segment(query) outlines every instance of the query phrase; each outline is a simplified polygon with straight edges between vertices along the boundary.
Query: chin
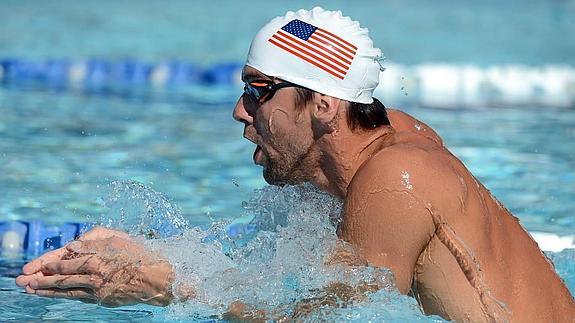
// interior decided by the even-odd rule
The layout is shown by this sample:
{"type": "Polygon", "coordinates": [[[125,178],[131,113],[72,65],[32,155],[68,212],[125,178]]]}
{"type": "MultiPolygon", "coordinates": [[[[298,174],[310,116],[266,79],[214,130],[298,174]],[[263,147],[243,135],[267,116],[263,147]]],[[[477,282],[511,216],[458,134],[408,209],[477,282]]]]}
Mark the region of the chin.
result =
{"type": "Polygon", "coordinates": [[[294,185],[303,184],[307,180],[302,176],[298,176],[298,172],[287,171],[283,170],[278,171],[278,170],[268,166],[263,169],[263,176],[266,182],[271,185],[281,186],[288,185],[294,185]]]}

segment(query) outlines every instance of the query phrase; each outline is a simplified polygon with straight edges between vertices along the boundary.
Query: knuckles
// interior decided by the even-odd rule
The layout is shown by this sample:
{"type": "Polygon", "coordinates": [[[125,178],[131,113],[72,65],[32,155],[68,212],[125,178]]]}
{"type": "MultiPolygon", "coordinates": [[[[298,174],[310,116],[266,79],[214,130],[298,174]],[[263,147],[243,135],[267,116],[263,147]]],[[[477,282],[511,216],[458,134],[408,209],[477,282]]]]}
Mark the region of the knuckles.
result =
{"type": "Polygon", "coordinates": [[[86,271],[90,273],[97,273],[100,266],[99,265],[99,261],[94,257],[90,257],[86,264],[86,271]]]}
{"type": "Polygon", "coordinates": [[[112,236],[114,237],[109,238],[110,245],[113,247],[119,248],[123,247],[127,244],[125,240],[116,236],[112,236]]]}
{"type": "Polygon", "coordinates": [[[62,263],[60,262],[49,262],[51,263],[44,264],[41,269],[43,273],[50,274],[57,274],[62,272],[62,263]]]}

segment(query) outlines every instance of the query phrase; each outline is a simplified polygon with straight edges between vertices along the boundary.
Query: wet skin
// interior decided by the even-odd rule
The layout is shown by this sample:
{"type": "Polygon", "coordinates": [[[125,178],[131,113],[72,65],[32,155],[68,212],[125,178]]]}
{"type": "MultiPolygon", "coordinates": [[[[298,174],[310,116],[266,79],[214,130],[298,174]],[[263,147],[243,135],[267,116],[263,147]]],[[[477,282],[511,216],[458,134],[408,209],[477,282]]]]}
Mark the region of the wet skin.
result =
{"type": "MultiPolygon", "coordinates": [[[[270,101],[259,103],[245,96],[241,97],[234,110],[234,118],[245,125],[244,136],[258,145],[253,160],[264,168],[264,177],[271,184],[294,184],[308,182],[342,199],[344,203],[343,221],[338,228],[338,236],[352,244],[369,265],[389,268],[394,272],[399,290],[417,298],[426,313],[439,315],[450,320],[478,322],[485,321],[548,322],[571,321],[575,316],[575,302],[567,289],[537,246],[512,215],[494,199],[491,195],[445,147],[437,134],[425,124],[400,111],[388,109],[391,125],[367,130],[349,130],[346,118],[347,101],[316,93],[312,101],[302,108],[295,108],[294,88],[279,89],[270,101]]],[[[107,302],[117,305],[146,302],[160,306],[170,301],[169,284],[172,273],[166,264],[154,267],[154,262],[146,261],[138,266],[138,279],[144,282],[139,288],[131,281],[115,281],[113,258],[106,252],[111,243],[125,246],[123,253],[137,253],[143,259],[153,259],[127,236],[99,229],[83,238],[89,246],[75,247],[75,256],[91,255],[90,275],[86,277],[86,268],[69,261],[70,246],[43,256],[24,267],[24,275],[17,278],[17,283],[29,292],[44,296],[78,298],[100,301],[103,295],[108,295],[107,302]],[[129,290],[128,295],[121,295],[120,290],[129,290]]],[[[244,80],[271,78],[248,66],[243,73],[244,80]]]]}

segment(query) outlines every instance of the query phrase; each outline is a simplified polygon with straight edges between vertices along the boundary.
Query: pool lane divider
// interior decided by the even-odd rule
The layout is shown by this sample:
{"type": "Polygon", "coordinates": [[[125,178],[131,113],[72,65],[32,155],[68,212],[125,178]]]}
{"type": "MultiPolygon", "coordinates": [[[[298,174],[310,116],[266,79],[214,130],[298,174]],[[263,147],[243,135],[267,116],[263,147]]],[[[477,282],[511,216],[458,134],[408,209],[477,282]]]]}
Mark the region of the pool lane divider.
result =
{"type": "Polygon", "coordinates": [[[66,223],[58,225],[54,225],[38,221],[8,221],[4,222],[0,222],[1,251],[3,256],[7,257],[24,253],[31,256],[38,255],[50,250],[59,248],[69,242],[77,238],[83,233],[90,229],[94,225],[85,223],[66,223]]]}
{"type": "MultiPolygon", "coordinates": [[[[386,62],[386,70],[380,75],[380,85],[375,91],[375,96],[392,106],[407,104],[444,108],[518,106],[547,106],[563,108],[575,108],[575,67],[568,65],[552,65],[528,66],[511,64],[488,66],[479,66],[471,64],[426,63],[415,65],[404,65],[386,62]]],[[[238,62],[222,62],[205,67],[179,60],[152,63],[129,59],[112,61],[101,59],[74,60],[62,59],[50,59],[38,61],[10,58],[0,59],[0,83],[5,87],[19,86],[24,87],[28,86],[59,90],[66,89],[79,89],[90,93],[107,94],[109,89],[165,91],[176,94],[187,88],[202,88],[204,91],[192,91],[190,99],[202,102],[203,97],[208,96],[209,103],[229,103],[235,101],[241,92],[241,74],[242,64],[238,62]],[[227,90],[209,94],[215,88],[227,90]]]]}
{"type": "MultiPolygon", "coordinates": [[[[43,222],[35,219],[35,221],[0,221],[0,255],[9,258],[13,258],[23,254],[30,256],[36,256],[48,251],[59,248],[76,239],[95,226],[91,223],[67,223],[56,225],[43,222]]],[[[238,220],[231,223],[222,233],[231,238],[238,238],[256,232],[256,224],[238,220]]],[[[221,238],[221,236],[209,235],[203,242],[212,242],[221,238]]],[[[160,236],[166,236],[166,233],[160,233],[160,236]]]]}
{"type": "Polygon", "coordinates": [[[43,61],[36,61],[13,59],[0,59],[0,81],[4,84],[22,84],[26,83],[39,84],[57,88],[68,87],[95,89],[108,86],[128,86],[177,87],[191,85],[217,86],[228,85],[237,85],[241,83],[241,64],[224,62],[205,68],[189,63],[181,61],[172,61],[155,64],[130,60],[109,61],[96,59],[81,61],[74,61],[62,59],[51,59],[43,61]]]}
{"type": "MultiPolygon", "coordinates": [[[[95,226],[90,223],[67,223],[56,225],[45,223],[41,221],[5,221],[0,223],[0,237],[1,243],[0,258],[11,259],[16,259],[24,255],[33,257],[63,246],[77,238],[95,226]]],[[[571,248],[575,248],[575,235],[567,235],[561,236],[552,233],[536,232],[530,232],[532,236],[539,245],[542,250],[547,251],[559,252],[565,249],[571,248]]],[[[257,230],[256,225],[250,222],[240,221],[234,221],[226,229],[224,234],[231,238],[254,233],[257,230]]],[[[222,237],[210,235],[204,242],[209,243],[222,237]]]]}

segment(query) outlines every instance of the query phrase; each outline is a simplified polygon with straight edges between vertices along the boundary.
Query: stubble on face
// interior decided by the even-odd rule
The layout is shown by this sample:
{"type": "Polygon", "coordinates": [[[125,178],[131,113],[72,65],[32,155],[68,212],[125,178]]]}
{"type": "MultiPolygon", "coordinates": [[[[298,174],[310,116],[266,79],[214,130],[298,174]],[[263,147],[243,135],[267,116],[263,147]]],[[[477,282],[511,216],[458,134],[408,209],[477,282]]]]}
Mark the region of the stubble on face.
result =
{"type": "Polygon", "coordinates": [[[295,122],[291,121],[288,113],[281,108],[277,108],[272,111],[268,120],[268,131],[269,145],[273,149],[265,149],[267,160],[266,166],[264,167],[263,176],[267,183],[274,185],[300,184],[310,180],[316,159],[314,158],[315,154],[313,135],[301,122],[295,122]]]}
{"type": "Polygon", "coordinates": [[[292,153],[276,154],[271,154],[267,156],[268,162],[263,171],[263,175],[266,182],[272,185],[294,185],[303,183],[310,180],[313,167],[314,167],[313,149],[313,145],[308,145],[305,150],[300,146],[297,150],[293,148],[286,148],[285,151],[289,151],[292,153]]]}

